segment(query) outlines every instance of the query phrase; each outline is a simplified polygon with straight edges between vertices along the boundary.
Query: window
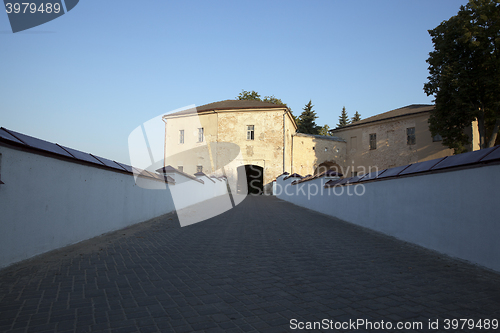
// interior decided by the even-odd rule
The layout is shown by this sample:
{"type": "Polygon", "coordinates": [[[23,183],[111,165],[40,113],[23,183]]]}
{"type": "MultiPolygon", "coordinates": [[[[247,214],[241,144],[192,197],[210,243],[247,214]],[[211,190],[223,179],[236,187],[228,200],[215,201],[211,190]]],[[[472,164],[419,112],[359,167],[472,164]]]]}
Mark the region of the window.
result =
{"type": "Polygon", "coordinates": [[[247,140],[254,140],[254,125],[247,125],[247,140]]]}
{"type": "Polygon", "coordinates": [[[199,165],[197,167],[197,172],[203,172],[203,166],[199,165]]]}
{"type": "Polygon", "coordinates": [[[370,150],[373,150],[377,148],[376,139],[376,133],[371,133],[373,134],[369,134],[369,144],[370,150]]]}
{"type": "Polygon", "coordinates": [[[438,142],[443,140],[440,134],[436,134],[438,135],[433,136],[433,142],[438,142]]]}
{"type": "Polygon", "coordinates": [[[184,130],[180,130],[179,132],[180,136],[179,143],[182,144],[184,143],[184,130]]]}
{"type": "Polygon", "coordinates": [[[415,127],[411,127],[406,129],[407,135],[407,145],[414,145],[416,142],[415,131],[415,127]]]}
{"type": "Polygon", "coordinates": [[[178,166],[178,168],[177,169],[182,172],[183,172],[183,166],[178,166]]]}
{"type": "Polygon", "coordinates": [[[203,142],[204,130],[203,128],[198,128],[198,142],[203,142]]]}

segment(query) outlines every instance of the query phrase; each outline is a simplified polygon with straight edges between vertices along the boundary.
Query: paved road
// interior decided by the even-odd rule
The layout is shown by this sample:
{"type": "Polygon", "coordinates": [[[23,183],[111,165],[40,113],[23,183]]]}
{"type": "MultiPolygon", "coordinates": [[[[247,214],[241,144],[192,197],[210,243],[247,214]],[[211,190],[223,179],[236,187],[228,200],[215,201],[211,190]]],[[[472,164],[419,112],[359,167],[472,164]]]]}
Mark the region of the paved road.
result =
{"type": "MultiPolygon", "coordinates": [[[[332,327],[343,324],[346,331],[364,332],[371,331],[366,325],[348,327],[349,321],[365,319],[374,325],[421,322],[424,329],[418,331],[457,331],[444,329],[445,319],[500,319],[500,275],[405,243],[290,204],[271,197],[249,197],[236,208],[210,220],[182,228],[173,214],[43,256],[0,272],[0,331],[13,332],[245,332],[292,332],[290,320],[305,323],[327,319],[332,327]],[[439,320],[440,330],[427,330],[429,321],[439,320]]],[[[384,330],[377,331],[410,332],[414,330],[384,330]]]]}

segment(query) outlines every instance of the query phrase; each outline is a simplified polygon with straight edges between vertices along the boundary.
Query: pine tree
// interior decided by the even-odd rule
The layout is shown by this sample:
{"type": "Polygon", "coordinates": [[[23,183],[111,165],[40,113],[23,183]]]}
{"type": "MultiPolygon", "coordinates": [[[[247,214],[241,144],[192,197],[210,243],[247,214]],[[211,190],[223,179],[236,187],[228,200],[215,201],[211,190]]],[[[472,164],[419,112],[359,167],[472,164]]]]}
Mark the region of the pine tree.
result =
{"type": "Polygon", "coordinates": [[[299,122],[297,131],[301,133],[307,134],[311,134],[318,135],[320,127],[315,123],[315,119],[317,119],[316,113],[312,109],[314,105],[312,105],[312,101],[310,100],[303,109],[304,110],[299,117],[299,122]]]}
{"type": "Polygon", "coordinates": [[[356,111],[354,116],[351,119],[351,124],[360,120],[361,120],[361,116],[358,111],[356,111]]]}
{"type": "Polygon", "coordinates": [[[341,116],[339,116],[339,123],[337,124],[337,128],[340,128],[345,126],[351,123],[350,122],[350,121],[347,113],[344,106],[342,110],[341,116]]]}

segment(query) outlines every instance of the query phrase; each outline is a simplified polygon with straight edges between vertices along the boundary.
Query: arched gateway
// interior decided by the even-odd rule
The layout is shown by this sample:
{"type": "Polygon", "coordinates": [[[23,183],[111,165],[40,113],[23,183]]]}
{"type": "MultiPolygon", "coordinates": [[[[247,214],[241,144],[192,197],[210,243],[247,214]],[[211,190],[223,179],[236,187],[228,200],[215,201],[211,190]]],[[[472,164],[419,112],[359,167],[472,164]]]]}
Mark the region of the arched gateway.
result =
{"type": "Polygon", "coordinates": [[[259,195],[263,193],[263,168],[259,166],[255,165],[244,165],[237,168],[238,179],[237,186],[237,193],[242,194],[246,194],[259,195]]]}
{"type": "Polygon", "coordinates": [[[316,175],[320,174],[329,170],[332,170],[338,173],[342,173],[341,167],[336,163],[331,161],[327,161],[318,165],[318,166],[314,171],[314,175],[316,175]]]}

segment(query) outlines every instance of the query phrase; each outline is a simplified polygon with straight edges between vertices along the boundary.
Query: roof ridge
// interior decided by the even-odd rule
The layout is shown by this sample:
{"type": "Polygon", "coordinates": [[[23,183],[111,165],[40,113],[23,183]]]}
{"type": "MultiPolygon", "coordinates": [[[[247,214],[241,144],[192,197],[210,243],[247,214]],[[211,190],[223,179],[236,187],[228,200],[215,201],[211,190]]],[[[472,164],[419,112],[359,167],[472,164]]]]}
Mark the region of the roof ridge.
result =
{"type": "Polygon", "coordinates": [[[219,101],[206,104],[196,107],[192,109],[179,111],[174,113],[170,113],[165,115],[166,117],[171,116],[177,116],[190,114],[194,114],[196,109],[196,113],[219,110],[238,110],[265,109],[273,109],[288,108],[284,105],[281,105],[263,101],[259,100],[236,100],[226,99],[228,100],[219,101]]]}
{"type": "Polygon", "coordinates": [[[346,129],[375,122],[381,121],[393,118],[401,117],[430,111],[432,110],[427,108],[433,108],[436,106],[433,104],[412,104],[384,112],[377,114],[367,118],[363,119],[342,127],[333,129],[330,131],[334,132],[338,130],[346,129]]]}

